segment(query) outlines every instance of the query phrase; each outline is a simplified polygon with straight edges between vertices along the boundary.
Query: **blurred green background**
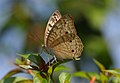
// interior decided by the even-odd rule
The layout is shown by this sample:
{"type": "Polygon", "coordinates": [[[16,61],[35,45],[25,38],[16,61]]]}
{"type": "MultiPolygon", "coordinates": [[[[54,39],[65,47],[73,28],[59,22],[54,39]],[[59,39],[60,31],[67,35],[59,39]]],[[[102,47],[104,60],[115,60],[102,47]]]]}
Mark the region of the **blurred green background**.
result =
{"type": "MultiPolygon", "coordinates": [[[[113,67],[116,67],[115,64],[116,59],[112,57],[116,54],[112,50],[110,45],[114,43],[112,39],[113,42],[109,41],[109,40],[115,37],[114,36],[115,31],[112,33],[114,29],[109,29],[111,21],[109,23],[109,19],[114,21],[116,19],[111,18],[113,13],[113,17],[116,13],[114,13],[119,11],[117,10],[119,3],[118,5],[119,0],[118,1],[110,0],[1,0],[0,3],[0,59],[1,63],[0,70],[0,78],[4,76],[10,70],[15,68],[14,64],[16,56],[16,53],[22,53],[20,54],[29,53],[38,53],[41,46],[41,41],[43,42],[44,35],[44,31],[48,20],[51,15],[55,10],[59,10],[60,11],[62,15],[67,14],[71,14],[74,20],[75,25],[77,32],[77,33],[81,39],[84,45],[84,50],[82,54],[81,59],[80,61],[73,61],[72,64],[74,65],[68,65],[75,71],[80,71],[99,72],[99,70],[95,63],[91,60],[94,58],[101,62],[107,69],[109,69],[113,67]],[[112,30],[111,32],[112,36],[110,34],[110,38],[106,34],[108,33],[106,32],[112,30]]],[[[118,14],[116,18],[120,17],[119,13],[116,14],[118,14]]],[[[113,24],[113,27],[117,27],[116,24],[113,24]]],[[[118,29],[118,30],[120,34],[120,29],[118,29]]],[[[47,54],[42,54],[45,55],[47,54]]]]}

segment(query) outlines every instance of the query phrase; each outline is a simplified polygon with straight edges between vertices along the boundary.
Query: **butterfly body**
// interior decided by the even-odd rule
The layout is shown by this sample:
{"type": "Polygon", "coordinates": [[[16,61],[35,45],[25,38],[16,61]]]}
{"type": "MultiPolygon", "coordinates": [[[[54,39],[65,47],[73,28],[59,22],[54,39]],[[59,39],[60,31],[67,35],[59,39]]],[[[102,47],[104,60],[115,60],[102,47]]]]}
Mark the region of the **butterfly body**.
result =
{"type": "Polygon", "coordinates": [[[73,20],[72,19],[71,15],[64,15],[63,18],[58,10],[56,10],[52,15],[50,18],[46,27],[44,39],[44,44],[46,49],[50,52],[52,52],[53,56],[54,54],[55,56],[58,60],[69,59],[76,59],[80,56],[83,49],[83,45],[80,38],[77,35],[76,29],[75,29],[73,20]]]}

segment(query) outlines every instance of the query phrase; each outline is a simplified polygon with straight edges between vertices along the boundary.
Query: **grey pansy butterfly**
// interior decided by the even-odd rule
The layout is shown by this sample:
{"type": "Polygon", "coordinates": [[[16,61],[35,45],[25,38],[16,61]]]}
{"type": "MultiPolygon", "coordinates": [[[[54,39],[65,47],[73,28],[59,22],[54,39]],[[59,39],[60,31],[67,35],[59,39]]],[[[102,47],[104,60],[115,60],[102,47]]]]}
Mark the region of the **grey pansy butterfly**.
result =
{"type": "Polygon", "coordinates": [[[83,50],[83,45],[80,38],[77,35],[76,29],[75,29],[74,25],[74,21],[72,19],[71,15],[69,15],[67,14],[62,17],[62,16],[58,10],[56,10],[52,15],[49,20],[46,27],[44,38],[44,46],[46,50],[47,48],[47,51],[52,52],[53,56],[54,54],[55,56],[58,60],[69,59],[75,59],[75,60],[79,59],[78,57],[80,56],[83,50]]]}

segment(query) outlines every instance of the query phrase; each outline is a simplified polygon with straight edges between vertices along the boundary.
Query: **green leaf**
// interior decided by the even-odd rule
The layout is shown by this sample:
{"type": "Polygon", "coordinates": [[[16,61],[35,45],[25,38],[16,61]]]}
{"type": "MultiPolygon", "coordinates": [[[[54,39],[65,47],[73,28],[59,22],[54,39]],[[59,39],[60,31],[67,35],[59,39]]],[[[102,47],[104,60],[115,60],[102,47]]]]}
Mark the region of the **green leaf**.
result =
{"type": "Polygon", "coordinates": [[[93,61],[97,64],[101,71],[102,71],[106,70],[104,66],[99,62],[97,60],[93,59],[93,61]]]}
{"type": "Polygon", "coordinates": [[[94,72],[88,72],[87,74],[91,79],[94,75],[98,81],[100,79],[100,75],[98,73],[94,72]]]}
{"type": "Polygon", "coordinates": [[[120,78],[120,76],[119,72],[118,72],[114,70],[103,70],[106,72],[111,74],[120,78]]]}
{"type": "Polygon", "coordinates": [[[2,79],[4,79],[10,77],[15,74],[23,72],[19,69],[15,69],[13,70],[12,70],[5,75],[2,79]]]}
{"type": "Polygon", "coordinates": [[[60,83],[70,83],[71,74],[63,72],[62,72],[59,77],[59,79],[60,83]]]}
{"type": "Polygon", "coordinates": [[[27,69],[31,69],[33,68],[29,65],[18,65],[22,68],[27,69]]]}
{"type": "Polygon", "coordinates": [[[109,83],[120,83],[120,78],[118,77],[111,77],[111,79],[109,83]]]}
{"type": "Polygon", "coordinates": [[[33,80],[20,80],[22,81],[15,82],[18,83],[33,83],[33,80]]]}
{"type": "Polygon", "coordinates": [[[72,75],[76,76],[88,79],[90,80],[91,78],[95,76],[97,80],[100,80],[100,78],[99,74],[98,74],[94,72],[89,72],[79,71],[81,72],[77,72],[72,75]]]}
{"type": "Polygon", "coordinates": [[[0,83],[14,83],[15,77],[7,77],[9,78],[2,79],[0,83]]]}
{"type": "Polygon", "coordinates": [[[90,80],[90,78],[87,74],[86,72],[82,71],[78,72],[76,72],[72,75],[75,76],[82,77],[90,80]]]}
{"type": "Polygon", "coordinates": [[[118,68],[113,68],[111,69],[117,71],[115,72],[120,72],[120,69],[118,68]]]}
{"type": "Polygon", "coordinates": [[[39,67],[43,67],[45,65],[45,61],[43,59],[39,54],[33,54],[35,53],[31,54],[27,54],[21,55],[23,54],[17,54],[20,56],[28,60],[29,60],[34,63],[39,67]]]}
{"type": "Polygon", "coordinates": [[[100,73],[100,80],[105,83],[108,83],[108,77],[106,76],[102,73],[100,73]]]}
{"type": "Polygon", "coordinates": [[[28,57],[32,54],[16,54],[26,59],[28,59],[28,57]]]}
{"type": "Polygon", "coordinates": [[[48,83],[46,79],[39,75],[41,74],[38,72],[33,72],[35,73],[35,77],[34,75],[33,78],[34,83],[48,83]]]}
{"type": "Polygon", "coordinates": [[[31,82],[33,81],[26,78],[20,77],[8,77],[10,78],[6,78],[0,82],[1,83],[20,83],[22,82],[20,81],[24,81],[22,83],[25,83],[25,81],[25,80],[30,82],[26,82],[27,83],[33,83],[31,82]]]}
{"type": "Polygon", "coordinates": [[[63,65],[60,65],[56,67],[54,71],[55,72],[63,70],[69,70],[69,68],[67,68],[67,67],[63,65]]]}
{"type": "Polygon", "coordinates": [[[51,75],[53,70],[53,66],[50,66],[48,70],[48,74],[51,75]]]}
{"type": "Polygon", "coordinates": [[[23,64],[23,62],[18,58],[16,58],[16,64],[23,64]]]}

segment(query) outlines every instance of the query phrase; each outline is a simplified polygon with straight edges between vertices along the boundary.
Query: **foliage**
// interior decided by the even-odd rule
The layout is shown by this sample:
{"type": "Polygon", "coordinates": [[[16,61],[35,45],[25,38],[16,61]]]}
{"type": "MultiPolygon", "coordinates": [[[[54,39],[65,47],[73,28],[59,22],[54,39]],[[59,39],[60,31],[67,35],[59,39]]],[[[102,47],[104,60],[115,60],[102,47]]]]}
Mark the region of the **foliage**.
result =
{"type": "MultiPolygon", "coordinates": [[[[16,59],[16,63],[15,63],[19,68],[13,70],[8,73],[2,78],[0,82],[3,83],[34,83],[32,82],[37,83],[56,83],[56,81],[53,77],[53,73],[55,73],[62,70],[67,70],[69,69],[64,66],[60,64],[65,63],[71,60],[59,61],[52,61],[55,59],[52,59],[46,63],[42,57],[41,58],[40,54],[25,54],[23,55],[19,54],[23,59],[24,57],[24,60],[16,59]],[[30,74],[33,78],[34,79],[30,79],[21,77],[17,76],[19,77],[14,77],[12,76],[18,73],[26,73],[30,74]]],[[[72,73],[62,72],[61,73],[58,78],[59,78],[59,82],[62,83],[70,83],[71,79],[71,77],[78,77],[87,79],[91,82],[90,83],[100,82],[104,83],[111,82],[118,82],[116,83],[120,82],[120,75],[119,73],[120,69],[116,69],[106,70],[104,66],[99,62],[97,60],[93,59],[93,60],[96,64],[99,67],[100,71],[99,73],[94,72],[90,72],[80,71],[72,73]]]]}

